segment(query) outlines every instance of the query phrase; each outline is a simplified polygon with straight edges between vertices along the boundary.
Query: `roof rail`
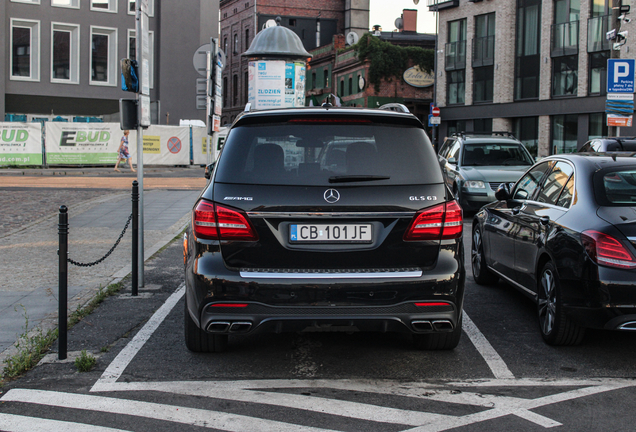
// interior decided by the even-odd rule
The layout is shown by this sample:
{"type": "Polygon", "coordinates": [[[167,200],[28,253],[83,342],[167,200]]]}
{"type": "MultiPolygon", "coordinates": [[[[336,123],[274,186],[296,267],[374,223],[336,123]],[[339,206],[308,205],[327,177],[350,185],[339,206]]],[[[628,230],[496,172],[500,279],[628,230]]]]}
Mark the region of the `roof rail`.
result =
{"type": "Polygon", "coordinates": [[[403,104],[395,103],[388,103],[390,104],[385,104],[379,107],[378,109],[387,110],[398,112],[406,113],[410,113],[409,109],[404,105],[403,104]]]}
{"type": "Polygon", "coordinates": [[[467,135],[480,135],[495,136],[499,136],[508,137],[516,139],[516,138],[513,133],[512,133],[508,131],[500,131],[478,132],[472,131],[468,132],[463,131],[459,132],[456,132],[450,135],[453,136],[459,136],[464,137],[467,135]]]}

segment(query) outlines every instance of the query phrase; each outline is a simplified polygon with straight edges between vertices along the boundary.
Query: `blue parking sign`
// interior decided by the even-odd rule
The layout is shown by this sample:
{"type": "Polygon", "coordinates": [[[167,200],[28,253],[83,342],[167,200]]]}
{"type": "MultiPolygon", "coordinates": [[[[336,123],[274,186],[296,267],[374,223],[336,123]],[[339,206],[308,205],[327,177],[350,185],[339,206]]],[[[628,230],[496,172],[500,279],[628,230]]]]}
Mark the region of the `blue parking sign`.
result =
{"type": "Polygon", "coordinates": [[[635,89],[634,83],[635,79],[635,59],[608,59],[607,68],[607,93],[634,93],[635,89]]]}

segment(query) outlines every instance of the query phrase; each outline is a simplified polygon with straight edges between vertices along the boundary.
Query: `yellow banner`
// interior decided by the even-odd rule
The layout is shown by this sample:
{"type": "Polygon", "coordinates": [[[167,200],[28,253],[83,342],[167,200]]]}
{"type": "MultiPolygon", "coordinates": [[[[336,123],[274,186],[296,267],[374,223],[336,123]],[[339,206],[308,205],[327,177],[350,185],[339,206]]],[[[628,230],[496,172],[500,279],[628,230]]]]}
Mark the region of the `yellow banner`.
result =
{"type": "Polygon", "coordinates": [[[143,154],[161,154],[161,141],[160,136],[153,136],[143,135],[143,154]]]}

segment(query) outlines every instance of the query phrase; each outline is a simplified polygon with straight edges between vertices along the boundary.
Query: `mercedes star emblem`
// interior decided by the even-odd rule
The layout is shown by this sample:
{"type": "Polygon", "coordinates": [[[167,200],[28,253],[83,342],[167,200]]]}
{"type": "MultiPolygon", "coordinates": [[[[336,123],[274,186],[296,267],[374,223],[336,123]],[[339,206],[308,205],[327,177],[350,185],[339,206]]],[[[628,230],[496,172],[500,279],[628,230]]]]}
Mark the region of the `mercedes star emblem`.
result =
{"type": "Polygon", "coordinates": [[[335,189],[329,189],[325,191],[324,196],[325,201],[329,203],[333,203],[337,202],[340,198],[340,193],[335,189]]]}

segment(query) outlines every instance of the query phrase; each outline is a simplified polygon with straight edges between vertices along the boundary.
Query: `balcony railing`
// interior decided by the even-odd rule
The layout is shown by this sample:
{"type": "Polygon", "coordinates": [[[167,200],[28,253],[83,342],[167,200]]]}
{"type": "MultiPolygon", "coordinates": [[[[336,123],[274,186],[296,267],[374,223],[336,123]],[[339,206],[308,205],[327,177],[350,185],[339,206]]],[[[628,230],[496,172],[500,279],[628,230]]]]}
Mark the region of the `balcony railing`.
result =
{"type": "Polygon", "coordinates": [[[473,67],[490,66],[494,64],[494,52],[495,38],[493,34],[492,36],[480,37],[473,39],[473,52],[472,65],[473,67]]]}
{"type": "Polygon", "coordinates": [[[465,69],[466,65],[466,41],[459,41],[445,44],[445,70],[452,70],[465,69]]]}
{"type": "Polygon", "coordinates": [[[587,50],[589,53],[610,50],[610,42],[606,38],[606,34],[610,29],[611,15],[602,16],[588,19],[588,27],[587,50]]]}
{"type": "Polygon", "coordinates": [[[579,21],[573,21],[564,23],[552,25],[551,32],[551,57],[558,57],[578,54],[578,49],[579,45],[578,41],[579,37],[579,21]]]}

